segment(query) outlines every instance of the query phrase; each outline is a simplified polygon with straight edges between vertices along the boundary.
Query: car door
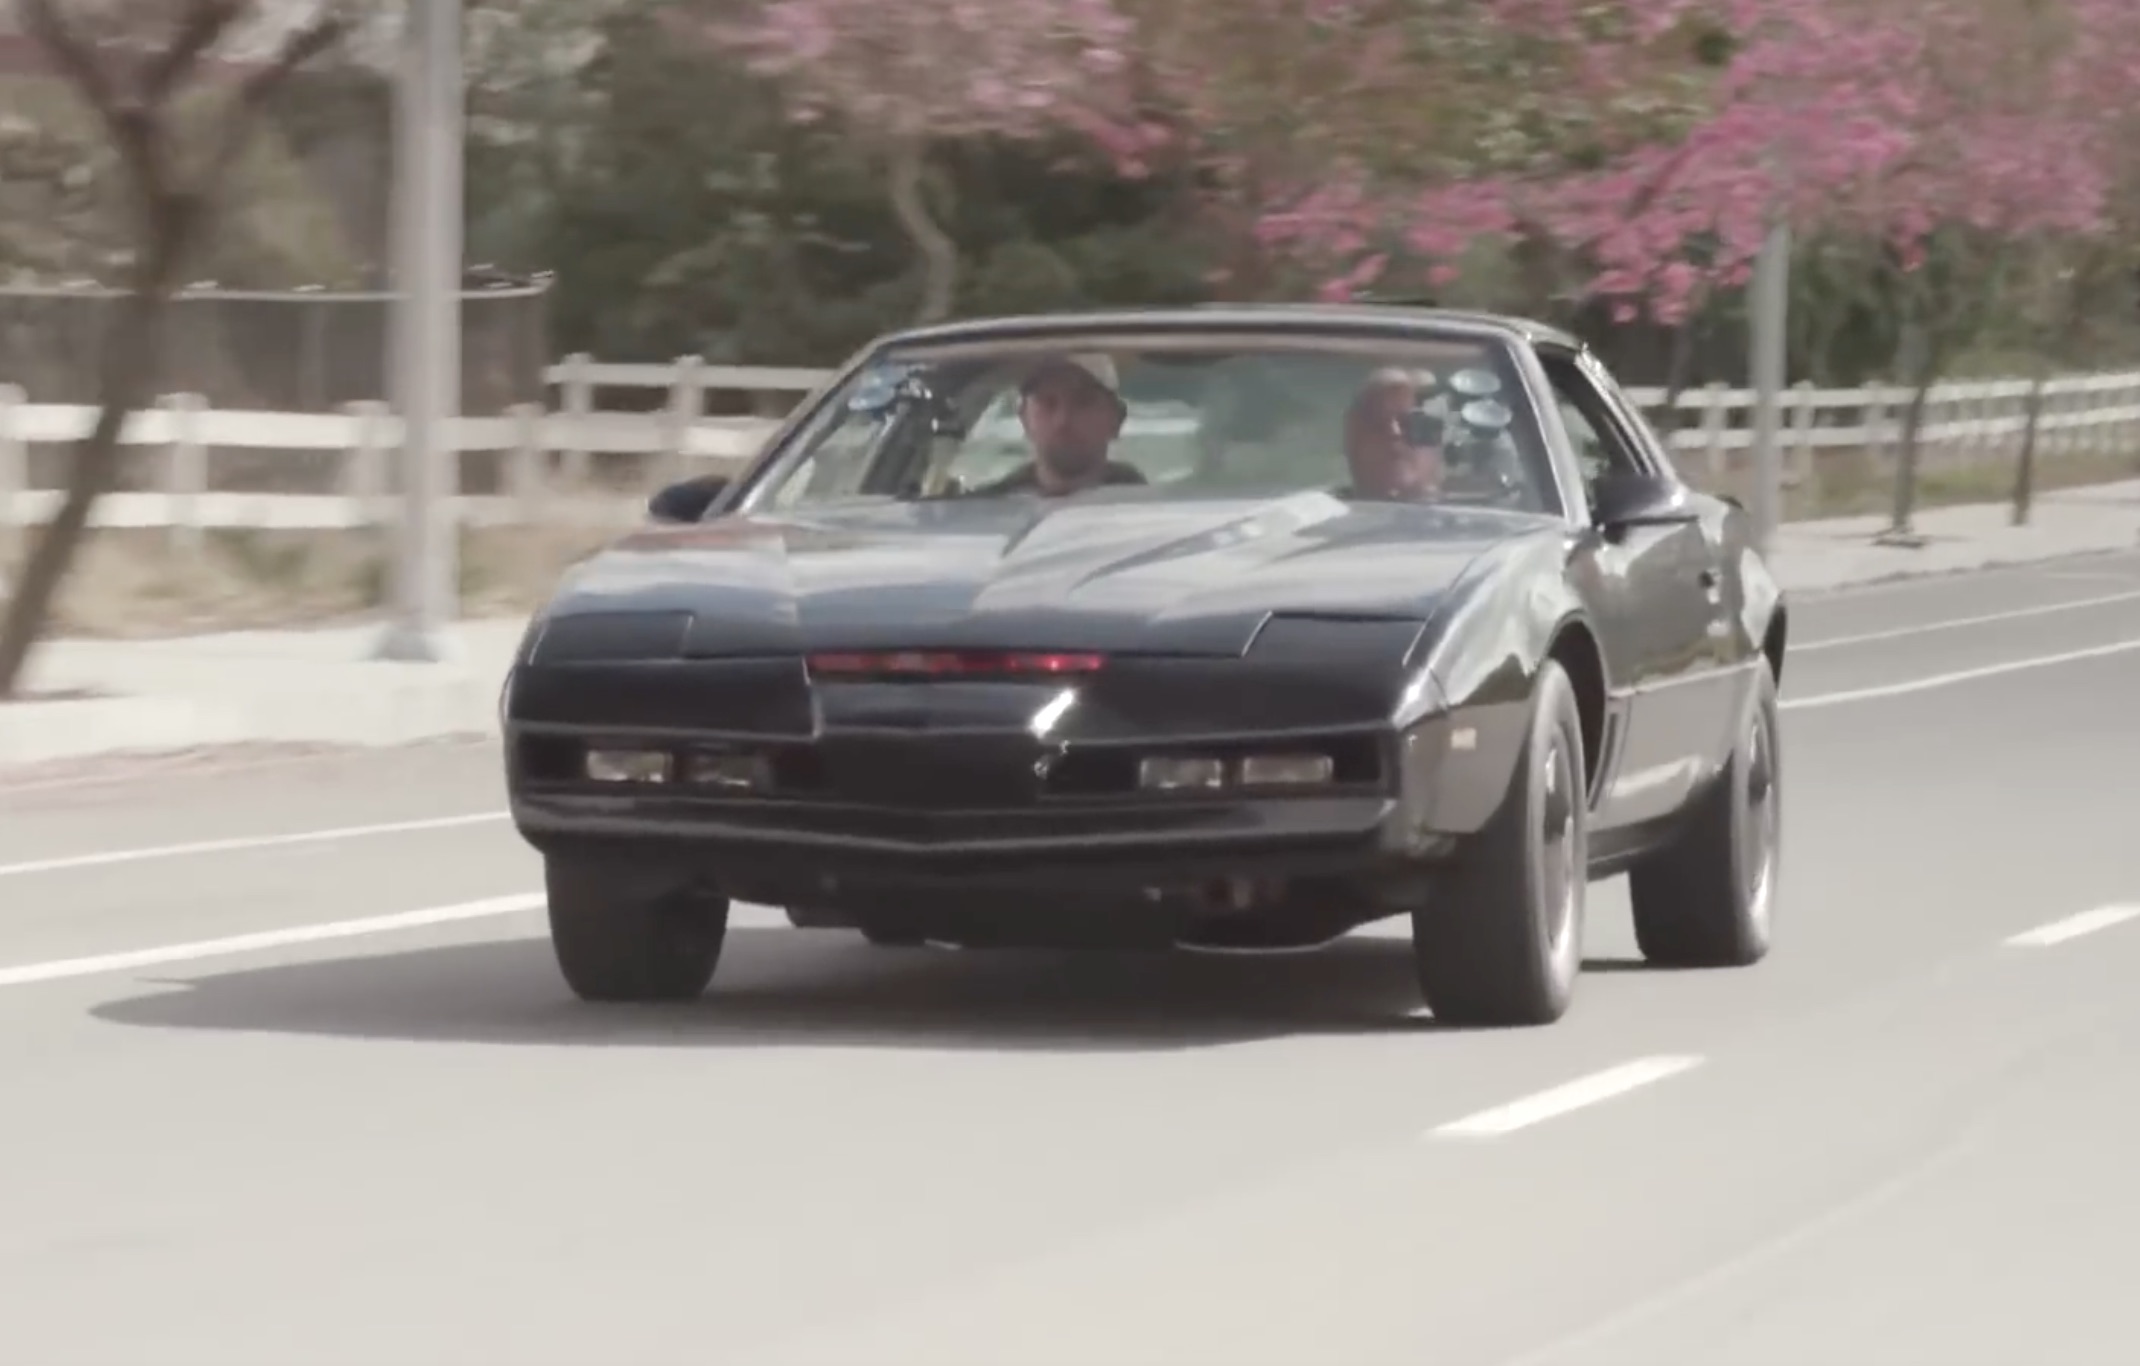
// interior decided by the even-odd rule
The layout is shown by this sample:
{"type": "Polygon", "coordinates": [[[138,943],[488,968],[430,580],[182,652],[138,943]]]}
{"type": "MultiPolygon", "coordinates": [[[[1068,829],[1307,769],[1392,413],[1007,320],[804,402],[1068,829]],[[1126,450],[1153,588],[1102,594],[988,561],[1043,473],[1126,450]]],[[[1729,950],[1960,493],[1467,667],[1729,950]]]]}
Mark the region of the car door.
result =
{"type": "MultiPolygon", "coordinates": [[[[1728,725],[1729,675],[1723,670],[1717,626],[1725,620],[1721,554],[1701,520],[1692,521],[1629,528],[1610,538],[1593,529],[1579,541],[1572,565],[1575,581],[1592,614],[1605,658],[1614,736],[1596,812],[1601,827],[1631,826],[1672,814],[1705,776],[1728,725]]],[[[1584,516],[1588,518],[1590,485],[1606,471],[1663,474],[1657,455],[1610,376],[1587,354],[1559,348],[1540,348],[1540,358],[1583,471],[1584,516]]]]}

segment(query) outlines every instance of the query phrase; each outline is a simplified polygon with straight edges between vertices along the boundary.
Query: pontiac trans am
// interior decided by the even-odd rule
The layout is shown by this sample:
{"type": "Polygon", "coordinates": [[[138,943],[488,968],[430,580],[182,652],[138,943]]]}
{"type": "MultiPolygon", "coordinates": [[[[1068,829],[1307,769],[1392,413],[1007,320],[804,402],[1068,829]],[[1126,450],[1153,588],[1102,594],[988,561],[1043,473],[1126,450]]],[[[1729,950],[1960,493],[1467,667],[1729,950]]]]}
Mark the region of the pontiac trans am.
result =
{"type": "Polygon", "coordinates": [[[1579,976],[1588,884],[1626,872],[1640,952],[1658,965],[1747,967],[1769,951],[1779,848],[1778,688],[1788,612],[1739,505],[1689,486],[1609,371],[1575,339],[1518,318],[1356,305],[1199,308],[988,319],[898,332],[866,345],[778,427],[742,473],[661,489],[649,522],[571,570],[530,626],[501,698],[512,819],[545,862],[551,939],[564,980],[584,1000],[688,1000],[712,982],[734,901],[782,906],[797,926],[848,928],[878,945],[1311,949],[1376,920],[1406,916],[1420,990],[1438,1020],[1483,1025],[1546,1024],[1566,1014],[1579,976]]]}

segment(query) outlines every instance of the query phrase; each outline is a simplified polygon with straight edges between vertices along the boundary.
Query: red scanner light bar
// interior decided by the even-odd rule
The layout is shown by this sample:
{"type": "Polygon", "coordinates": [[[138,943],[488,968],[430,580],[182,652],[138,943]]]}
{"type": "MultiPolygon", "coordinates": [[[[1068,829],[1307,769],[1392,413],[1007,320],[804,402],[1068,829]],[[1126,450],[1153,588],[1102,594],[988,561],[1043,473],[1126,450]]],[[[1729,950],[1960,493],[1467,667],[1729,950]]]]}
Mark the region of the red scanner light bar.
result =
{"type": "Polygon", "coordinates": [[[1098,673],[1105,665],[1105,655],[1091,653],[936,651],[815,652],[807,658],[809,672],[816,677],[847,679],[927,678],[934,679],[981,678],[1042,678],[1098,673]]]}

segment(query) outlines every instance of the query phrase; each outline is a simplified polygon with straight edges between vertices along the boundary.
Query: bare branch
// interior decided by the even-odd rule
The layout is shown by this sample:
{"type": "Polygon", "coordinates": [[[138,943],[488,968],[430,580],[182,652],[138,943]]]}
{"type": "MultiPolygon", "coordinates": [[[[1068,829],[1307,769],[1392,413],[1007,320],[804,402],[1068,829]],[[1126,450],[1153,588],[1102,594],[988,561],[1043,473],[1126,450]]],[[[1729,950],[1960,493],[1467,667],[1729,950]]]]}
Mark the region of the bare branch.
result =
{"type": "Polygon", "coordinates": [[[153,108],[166,104],[178,86],[219,42],[245,12],[247,0],[191,0],[170,43],[145,70],[142,80],[142,103],[153,108]]]}
{"type": "Polygon", "coordinates": [[[199,179],[189,189],[196,205],[215,194],[243,152],[253,132],[257,115],[277,94],[299,68],[340,43],[354,27],[354,18],[345,0],[324,0],[323,7],[311,22],[289,34],[272,60],[250,73],[243,82],[231,109],[226,113],[217,143],[199,179]]]}
{"type": "Polygon", "coordinates": [[[96,54],[93,44],[61,18],[54,0],[20,0],[26,26],[109,131],[120,154],[132,166],[146,196],[153,199],[166,190],[164,169],[157,151],[153,119],[135,94],[121,89],[96,54]]]}

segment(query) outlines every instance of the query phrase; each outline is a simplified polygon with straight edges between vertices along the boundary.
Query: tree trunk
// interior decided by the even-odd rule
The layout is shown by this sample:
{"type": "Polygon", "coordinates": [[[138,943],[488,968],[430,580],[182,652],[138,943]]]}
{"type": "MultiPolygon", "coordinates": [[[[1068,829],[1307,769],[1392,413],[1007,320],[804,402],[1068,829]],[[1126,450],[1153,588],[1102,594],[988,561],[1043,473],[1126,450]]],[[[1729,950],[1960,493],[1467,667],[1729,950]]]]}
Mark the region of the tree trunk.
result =
{"type": "Polygon", "coordinates": [[[955,295],[958,264],[956,245],[930,215],[924,196],[925,148],[920,138],[908,137],[897,140],[889,150],[889,201],[901,225],[921,255],[923,268],[923,299],[915,320],[923,326],[949,317],[955,295]]]}
{"type": "Polygon", "coordinates": [[[1664,439],[1670,443],[1677,431],[1689,425],[1679,407],[1680,400],[1688,388],[1692,372],[1697,332],[1705,315],[1701,308],[1694,308],[1673,330],[1667,361],[1665,392],[1662,410],[1667,419],[1664,439]]]}
{"type": "Polygon", "coordinates": [[[1934,379],[1927,373],[1913,388],[1910,400],[1905,410],[1900,438],[1890,527],[1882,538],[1897,544],[1916,542],[1913,523],[1917,489],[1921,429],[1934,379]]]}
{"type": "Polygon", "coordinates": [[[182,228],[165,227],[162,240],[151,247],[132,291],[121,303],[104,340],[99,382],[99,414],[91,432],[75,446],[67,470],[64,502],[56,515],[38,531],[0,624],[0,702],[17,697],[31,653],[41,635],[62,582],[85,539],[94,505],[115,483],[124,450],[119,441],[127,418],[148,403],[160,361],[161,339],[185,235],[182,228]]]}
{"type": "Polygon", "coordinates": [[[2011,524],[2017,526],[2025,525],[2031,516],[2039,428],[2047,377],[2042,369],[2033,378],[2026,400],[2024,432],[2016,468],[2012,496],[2011,524]]]}
{"type": "Polygon", "coordinates": [[[1931,392],[1943,372],[1948,347],[1945,328],[1934,334],[1920,322],[1905,324],[1900,370],[1910,378],[1911,396],[1905,411],[1900,438],[1890,527],[1880,539],[1889,544],[1912,545],[1919,543],[1913,524],[1917,495],[1922,430],[1931,392]]]}

